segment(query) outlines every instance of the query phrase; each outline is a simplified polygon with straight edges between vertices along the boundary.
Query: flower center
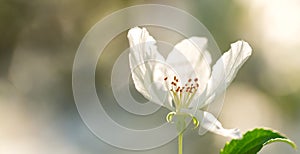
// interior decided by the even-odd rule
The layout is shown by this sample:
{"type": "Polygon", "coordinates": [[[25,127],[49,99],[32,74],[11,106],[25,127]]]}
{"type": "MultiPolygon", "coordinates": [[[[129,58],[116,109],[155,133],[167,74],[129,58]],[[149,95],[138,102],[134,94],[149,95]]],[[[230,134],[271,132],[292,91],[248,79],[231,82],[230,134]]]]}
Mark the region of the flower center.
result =
{"type": "Polygon", "coordinates": [[[174,105],[176,109],[176,111],[179,111],[181,107],[182,108],[188,108],[192,100],[192,99],[197,91],[199,86],[198,79],[198,78],[191,79],[193,78],[188,79],[186,83],[183,85],[181,85],[179,80],[176,75],[171,80],[167,77],[164,78],[165,84],[166,82],[166,87],[169,88],[170,92],[170,94],[172,97],[174,105]]]}

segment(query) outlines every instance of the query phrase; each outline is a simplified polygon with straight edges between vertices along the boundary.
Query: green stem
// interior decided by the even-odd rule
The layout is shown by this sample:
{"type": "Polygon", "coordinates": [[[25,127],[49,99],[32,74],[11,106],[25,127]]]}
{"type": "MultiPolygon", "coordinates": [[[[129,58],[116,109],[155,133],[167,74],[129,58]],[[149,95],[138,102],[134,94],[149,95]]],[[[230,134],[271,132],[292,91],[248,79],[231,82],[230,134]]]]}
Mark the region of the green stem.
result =
{"type": "Polygon", "coordinates": [[[178,137],[178,154],[182,154],[183,148],[183,131],[181,132],[180,133],[178,137]]]}

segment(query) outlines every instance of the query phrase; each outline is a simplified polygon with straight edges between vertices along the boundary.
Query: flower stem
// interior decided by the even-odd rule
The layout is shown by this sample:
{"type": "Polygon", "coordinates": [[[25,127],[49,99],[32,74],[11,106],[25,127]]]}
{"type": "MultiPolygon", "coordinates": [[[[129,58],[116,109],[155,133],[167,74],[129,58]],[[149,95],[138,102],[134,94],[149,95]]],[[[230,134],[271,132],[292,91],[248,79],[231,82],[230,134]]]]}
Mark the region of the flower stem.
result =
{"type": "Polygon", "coordinates": [[[183,150],[183,131],[181,131],[178,137],[178,154],[182,154],[183,150]]]}

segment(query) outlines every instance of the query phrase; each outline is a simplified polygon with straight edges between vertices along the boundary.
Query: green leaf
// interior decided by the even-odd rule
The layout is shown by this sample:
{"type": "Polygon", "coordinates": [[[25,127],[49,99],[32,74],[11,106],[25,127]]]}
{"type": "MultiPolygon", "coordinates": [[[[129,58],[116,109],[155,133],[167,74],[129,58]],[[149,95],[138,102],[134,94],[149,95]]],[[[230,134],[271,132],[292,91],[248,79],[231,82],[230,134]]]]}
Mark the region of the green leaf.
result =
{"type": "Polygon", "coordinates": [[[293,147],[295,150],[296,148],[296,144],[292,141],[288,139],[284,136],[277,132],[271,130],[267,130],[262,128],[257,128],[244,134],[242,139],[234,139],[230,141],[232,142],[226,143],[226,144],[224,148],[220,151],[220,154],[255,154],[261,150],[263,146],[267,145],[274,142],[283,142],[287,143],[293,147]]]}

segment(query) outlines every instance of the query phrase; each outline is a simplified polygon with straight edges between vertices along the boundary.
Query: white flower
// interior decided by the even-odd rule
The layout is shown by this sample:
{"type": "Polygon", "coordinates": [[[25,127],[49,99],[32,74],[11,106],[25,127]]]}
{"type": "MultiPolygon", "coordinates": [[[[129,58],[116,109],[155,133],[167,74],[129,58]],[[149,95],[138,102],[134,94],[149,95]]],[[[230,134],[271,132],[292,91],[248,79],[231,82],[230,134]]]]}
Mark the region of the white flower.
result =
{"type": "Polygon", "coordinates": [[[207,38],[197,37],[193,37],[183,40],[177,44],[167,57],[166,59],[158,52],[155,39],[149,35],[148,31],[144,28],[135,27],[129,30],[127,37],[128,37],[131,50],[129,56],[130,65],[133,81],[136,88],[144,97],[169,109],[175,114],[182,113],[191,114],[200,121],[202,127],[212,132],[225,136],[233,138],[240,138],[242,133],[237,129],[224,129],[219,121],[210,113],[202,109],[213,101],[224,91],[234,78],[238,70],[251,54],[252,50],[247,42],[241,41],[231,44],[231,49],[222,55],[211,70],[211,57],[206,48],[207,42],[207,38]]]}

